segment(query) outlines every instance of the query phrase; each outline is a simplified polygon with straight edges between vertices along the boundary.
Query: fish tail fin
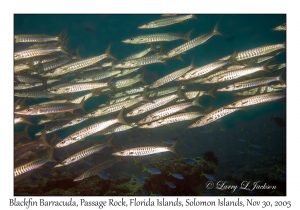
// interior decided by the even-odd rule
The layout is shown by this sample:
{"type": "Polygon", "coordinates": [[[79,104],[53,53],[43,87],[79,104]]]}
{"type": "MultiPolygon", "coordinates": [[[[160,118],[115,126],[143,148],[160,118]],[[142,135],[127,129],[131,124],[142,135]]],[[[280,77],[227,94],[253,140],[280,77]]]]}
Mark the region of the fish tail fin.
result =
{"type": "Polygon", "coordinates": [[[106,146],[109,147],[117,147],[115,144],[114,145],[112,141],[114,137],[114,135],[109,139],[108,140],[106,143],[106,146]]]}
{"type": "Polygon", "coordinates": [[[78,47],[73,51],[72,56],[72,57],[80,59],[82,59],[82,57],[80,55],[79,51],[79,47],[78,47]]]}
{"type": "Polygon", "coordinates": [[[147,84],[147,83],[144,79],[145,74],[145,70],[142,70],[144,71],[140,74],[139,81],[142,83],[147,84]]]}
{"type": "Polygon", "coordinates": [[[134,159],[134,165],[138,164],[139,163],[138,160],[134,159]]]}
{"type": "Polygon", "coordinates": [[[80,107],[81,111],[82,109],[85,114],[84,104],[85,100],[85,95],[80,102],[79,105],[79,109],[80,107]]]}
{"type": "Polygon", "coordinates": [[[267,71],[271,73],[274,73],[268,66],[271,61],[272,61],[274,57],[270,59],[265,63],[264,63],[263,67],[265,71],[267,71]]]}
{"type": "Polygon", "coordinates": [[[49,152],[47,156],[47,159],[51,162],[59,163],[54,159],[53,155],[54,151],[54,147],[52,147],[49,152]]]}
{"type": "Polygon", "coordinates": [[[217,97],[216,98],[215,93],[217,86],[216,84],[214,87],[212,87],[208,92],[207,90],[207,95],[208,95],[216,99],[217,97]]]}
{"type": "Polygon", "coordinates": [[[237,54],[236,50],[228,59],[229,62],[233,64],[239,65],[239,64],[236,59],[237,55],[237,54]]]}
{"type": "Polygon", "coordinates": [[[278,74],[277,81],[278,81],[282,83],[286,83],[285,82],[283,78],[283,75],[285,71],[284,69],[279,75],[278,74]]]}
{"type": "Polygon", "coordinates": [[[190,41],[190,36],[194,29],[191,30],[184,35],[184,39],[188,41],[190,41]]]}
{"type": "Polygon", "coordinates": [[[176,92],[178,98],[186,99],[188,98],[184,95],[186,94],[183,94],[182,89],[182,85],[181,83],[177,90],[177,94],[176,92]]]}
{"type": "Polygon", "coordinates": [[[183,62],[185,61],[183,59],[180,53],[179,55],[175,57],[177,59],[183,62]]]}
{"type": "Polygon", "coordinates": [[[157,50],[154,46],[153,43],[150,43],[149,46],[150,52],[157,52],[157,50]]]}
{"type": "Polygon", "coordinates": [[[203,108],[203,107],[199,102],[200,94],[200,90],[199,92],[195,98],[192,102],[193,107],[194,106],[197,106],[203,108]]]}
{"type": "Polygon", "coordinates": [[[124,106],[121,111],[119,113],[117,117],[118,118],[118,122],[125,125],[128,125],[131,126],[124,120],[123,115],[124,106]]]}
{"type": "Polygon", "coordinates": [[[193,55],[190,66],[192,70],[194,68],[195,68],[194,60],[194,56],[193,55]]]}
{"type": "Polygon", "coordinates": [[[143,99],[143,101],[152,103],[152,101],[148,98],[147,94],[148,88],[145,88],[144,91],[141,96],[143,99]]]}
{"type": "Polygon", "coordinates": [[[179,140],[177,140],[174,144],[169,147],[169,151],[173,152],[175,154],[179,157],[181,156],[177,153],[176,148],[176,146],[179,140]]]}
{"type": "Polygon", "coordinates": [[[40,146],[45,146],[50,148],[54,147],[50,145],[46,139],[46,133],[45,128],[42,132],[41,136],[40,137],[40,146]]]}
{"type": "Polygon", "coordinates": [[[212,105],[208,107],[204,112],[206,114],[210,113],[212,109],[212,105]]]}
{"type": "Polygon", "coordinates": [[[29,121],[28,116],[23,116],[19,118],[22,118],[22,121],[28,124],[33,125],[33,123],[29,121]]]}
{"type": "Polygon", "coordinates": [[[114,60],[118,60],[113,56],[111,55],[110,50],[112,44],[110,44],[107,48],[105,52],[106,57],[114,60]]]}
{"type": "Polygon", "coordinates": [[[58,35],[58,42],[63,42],[66,37],[66,31],[67,31],[65,27],[58,35]]]}
{"type": "Polygon", "coordinates": [[[218,29],[219,21],[218,21],[215,26],[212,32],[212,35],[224,35],[218,31],[218,29]]]}
{"type": "Polygon", "coordinates": [[[116,91],[116,89],[117,88],[113,87],[112,82],[113,78],[117,75],[112,76],[107,82],[107,85],[112,91],[116,91]]]}
{"type": "Polygon", "coordinates": [[[61,43],[60,46],[60,52],[61,52],[65,54],[69,55],[69,51],[67,47],[68,43],[68,38],[64,38],[61,43]]]}
{"type": "Polygon", "coordinates": [[[197,15],[192,14],[192,19],[200,20],[195,16],[197,15]]]}

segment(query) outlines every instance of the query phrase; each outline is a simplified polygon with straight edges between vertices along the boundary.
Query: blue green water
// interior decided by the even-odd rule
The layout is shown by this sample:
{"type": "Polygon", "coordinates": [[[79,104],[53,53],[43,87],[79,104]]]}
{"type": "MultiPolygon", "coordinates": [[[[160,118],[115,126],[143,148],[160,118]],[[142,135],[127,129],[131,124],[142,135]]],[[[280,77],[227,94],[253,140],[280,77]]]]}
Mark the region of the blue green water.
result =
{"type": "MultiPolygon", "coordinates": [[[[286,31],[272,31],[271,29],[286,22],[286,15],[200,15],[196,15],[198,20],[194,19],[170,26],[160,28],[140,30],[136,28],[143,24],[160,18],[159,14],[154,15],[14,15],[14,34],[39,34],[56,35],[66,28],[69,41],[69,49],[74,50],[79,47],[80,57],[85,58],[102,54],[110,43],[112,43],[111,54],[120,60],[131,54],[147,48],[146,44],[136,45],[123,44],[122,40],[143,34],[172,32],[177,33],[185,33],[194,28],[191,38],[210,32],[219,20],[219,31],[225,36],[217,36],[213,37],[205,43],[190,50],[181,56],[185,62],[174,59],[168,60],[165,65],[161,64],[153,64],[146,67],[146,75],[145,80],[149,84],[163,76],[188,65],[194,56],[196,66],[204,65],[231,54],[235,51],[239,52],[264,45],[279,44],[286,40],[286,31]]],[[[229,174],[234,174],[233,169],[243,168],[247,165],[251,169],[268,167],[272,164],[277,164],[285,168],[286,152],[286,128],[278,127],[274,121],[270,122],[271,116],[279,117],[286,121],[286,101],[277,101],[248,108],[246,111],[238,111],[225,117],[219,122],[214,122],[204,127],[208,130],[213,132],[201,132],[200,128],[185,129],[192,122],[184,122],[148,130],[134,129],[116,134],[114,142],[118,145],[117,151],[124,148],[153,145],[162,145],[162,141],[178,135],[181,143],[177,150],[180,156],[191,158],[201,156],[207,151],[212,151],[218,156],[219,162],[215,176],[220,180],[230,179],[229,174]],[[253,144],[258,144],[261,148],[254,151],[260,151],[261,155],[252,155],[247,153],[255,150],[250,145],[238,140],[242,138],[249,138],[253,144]],[[246,154],[239,154],[240,150],[246,154]]],[[[115,179],[125,174],[142,174],[146,177],[147,173],[141,173],[142,167],[138,165],[133,165],[133,157],[126,158],[127,164],[118,164],[106,171],[115,179]]],[[[200,103],[207,107],[212,106],[213,110],[233,102],[237,99],[229,92],[218,92],[215,99],[205,96],[200,98],[200,103]]],[[[60,150],[55,151],[55,156],[62,160],[74,153],[94,144],[108,137],[88,137],[85,141],[60,150]]],[[[73,133],[84,126],[89,125],[99,120],[94,119],[87,122],[56,132],[60,140],[73,133]]],[[[99,96],[88,100],[84,107],[87,112],[107,101],[107,96],[99,96]]],[[[95,154],[88,159],[94,163],[99,163],[110,158],[112,150],[108,149],[99,154],[95,154]]],[[[184,40],[177,40],[163,45],[168,51],[184,43],[184,40]]],[[[273,59],[272,64],[286,63],[286,53],[281,53],[273,59]]],[[[35,133],[41,130],[44,126],[29,126],[29,134],[33,139],[35,133]]],[[[175,154],[165,153],[161,156],[150,156],[143,159],[162,158],[172,158],[175,154]]],[[[44,100],[27,99],[26,105],[34,104],[44,100]]],[[[78,162],[76,164],[82,166],[79,171],[90,168],[88,164],[78,162]]],[[[21,124],[15,126],[15,132],[21,131],[25,126],[21,124]]],[[[202,85],[198,89],[208,90],[210,86],[202,85]]],[[[269,175],[263,174],[259,179],[265,181],[269,175]]],[[[111,114],[100,119],[109,119],[117,114],[111,114]]],[[[206,191],[204,186],[199,186],[199,191],[206,191]]],[[[22,45],[15,45],[15,50],[20,49],[22,45]]],[[[252,176],[249,170],[247,179],[252,176]]],[[[218,191],[214,191],[214,195],[218,195],[218,191]]],[[[62,171],[69,171],[62,167],[62,171]]],[[[33,117],[32,121],[38,119],[33,117]]],[[[273,74],[278,75],[279,71],[273,74]]],[[[46,172],[51,174],[51,170],[46,172]]]]}

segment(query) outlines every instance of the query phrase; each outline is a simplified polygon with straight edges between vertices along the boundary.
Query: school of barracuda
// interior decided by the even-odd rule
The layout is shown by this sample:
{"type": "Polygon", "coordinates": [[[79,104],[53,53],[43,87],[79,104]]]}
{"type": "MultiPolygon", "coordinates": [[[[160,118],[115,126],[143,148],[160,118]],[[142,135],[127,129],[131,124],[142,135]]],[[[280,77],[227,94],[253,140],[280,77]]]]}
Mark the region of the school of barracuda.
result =
{"type": "MultiPolygon", "coordinates": [[[[150,129],[183,121],[191,121],[187,129],[200,127],[221,119],[233,112],[263,103],[275,101],[286,97],[284,75],[285,64],[269,64],[276,55],[285,51],[285,42],[266,45],[227,55],[203,66],[195,66],[193,62],[189,65],[148,84],[144,81],[145,66],[157,63],[164,63],[168,60],[176,58],[181,59],[181,54],[206,42],[212,42],[218,36],[222,36],[218,28],[218,23],[208,32],[193,39],[189,38],[194,30],[189,30],[186,34],[166,33],[147,33],[153,28],[159,28],[185,21],[194,21],[188,19],[197,19],[196,15],[176,15],[162,18],[136,27],[146,34],[121,41],[127,44],[148,44],[149,48],[129,56],[121,60],[117,60],[110,52],[112,45],[107,42],[107,49],[104,53],[85,59],[81,58],[67,49],[68,40],[65,29],[57,36],[51,36],[35,34],[14,35],[15,43],[34,43],[30,47],[14,53],[14,85],[16,101],[14,107],[14,123],[32,124],[29,117],[40,115],[44,116],[37,124],[45,124],[44,129],[36,134],[39,139],[25,143],[18,143],[19,135],[15,134],[14,156],[15,160],[14,175],[17,178],[44,165],[50,161],[56,162],[56,168],[71,164],[97,152],[106,147],[117,147],[112,143],[113,137],[103,144],[98,144],[71,155],[66,159],[58,163],[53,156],[53,151],[83,140],[89,136],[96,135],[107,135],[137,127],[141,129],[150,129]],[[216,100],[215,91],[226,91],[243,98],[215,110],[206,109],[198,103],[200,96],[209,96],[216,100]],[[108,121],[100,118],[98,122],[74,131],[71,135],[64,137],[60,142],[53,144],[56,139],[47,139],[47,134],[79,124],[90,119],[100,117],[109,114],[113,115],[108,121]],[[107,94],[111,99],[105,104],[99,104],[98,108],[89,112],[84,112],[84,103],[92,97],[107,94]],[[162,43],[182,39],[185,43],[168,51],[164,51],[162,43]],[[27,98],[50,98],[50,101],[28,106],[24,105],[27,98]],[[211,84],[206,90],[189,90],[189,84],[211,84]],[[132,117],[144,114],[148,115],[131,124],[126,121],[132,117]],[[200,110],[191,112],[185,110],[193,106],[200,110]],[[72,94],[82,92],[82,96],[73,99],[72,94]],[[74,113],[75,110],[82,110],[81,114],[74,113]],[[34,90],[41,86],[44,90],[34,90]],[[229,83],[225,88],[223,82],[229,83]],[[35,155],[42,151],[42,155],[35,155]]],[[[141,147],[130,148],[112,153],[112,159],[92,167],[73,180],[78,181],[97,174],[118,162],[125,161],[119,157],[113,156],[142,156],[165,152],[172,152],[178,156],[175,148],[178,140],[170,147],[153,145],[141,147]]],[[[286,30],[286,23],[271,30],[286,30]]],[[[21,135],[29,138],[26,132],[21,135]]]]}

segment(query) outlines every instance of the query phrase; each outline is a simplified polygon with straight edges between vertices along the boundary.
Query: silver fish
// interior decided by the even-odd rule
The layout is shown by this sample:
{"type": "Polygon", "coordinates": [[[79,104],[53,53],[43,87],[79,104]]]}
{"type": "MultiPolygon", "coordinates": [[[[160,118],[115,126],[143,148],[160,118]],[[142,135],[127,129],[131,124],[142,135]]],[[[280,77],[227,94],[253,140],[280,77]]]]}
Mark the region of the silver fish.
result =
{"type": "Polygon", "coordinates": [[[130,86],[136,83],[141,82],[145,84],[147,83],[145,82],[144,77],[145,71],[141,74],[139,74],[134,77],[132,77],[120,80],[114,81],[111,82],[111,87],[113,91],[116,87],[118,89],[130,86]]]}
{"type": "Polygon", "coordinates": [[[237,109],[246,107],[251,106],[258,104],[269,102],[276,100],[278,100],[286,97],[286,94],[284,93],[269,93],[265,94],[257,95],[245,98],[244,98],[233,103],[224,107],[226,109],[237,109]]]}
{"type": "Polygon", "coordinates": [[[20,166],[14,168],[14,177],[20,176],[20,175],[33,170],[38,168],[50,161],[56,162],[57,161],[53,159],[53,148],[51,148],[49,154],[48,152],[47,156],[40,159],[35,160],[20,166]]]}
{"type": "Polygon", "coordinates": [[[31,98],[52,98],[58,96],[55,94],[51,93],[47,91],[25,91],[21,92],[14,92],[14,96],[20,97],[31,98]]]}
{"type": "Polygon", "coordinates": [[[159,127],[161,126],[168,125],[174,123],[188,120],[192,120],[204,115],[206,114],[203,112],[184,112],[186,113],[181,113],[172,115],[146,124],[140,125],[138,128],[146,129],[159,127]]]}
{"type": "Polygon", "coordinates": [[[82,129],[68,136],[60,142],[55,145],[56,148],[59,148],[67,146],[76,142],[82,140],[87,137],[91,135],[107,128],[112,125],[117,124],[115,123],[120,123],[128,125],[128,124],[123,118],[123,109],[122,109],[119,114],[117,118],[105,121],[100,121],[82,129]]]}
{"type": "Polygon", "coordinates": [[[153,102],[147,103],[140,106],[136,108],[131,111],[126,115],[127,117],[139,115],[154,109],[164,105],[176,99],[177,98],[185,98],[181,91],[181,86],[179,86],[179,87],[176,94],[169,95],[164,97],[153,100],[153,102]]]}
{"type": "Polygon", "coordinates": [[[114,66],[114,68],[132,68],[140,66],[143,66],[155,63],[164,63],[165,65],[165,60],[166,56],[164,55],[159,54],[155,54],[153,55],[147,56],[131,60],[123,61],[122,61],[114,66]]]}
{"type": "Polygon", "coordinates": [[[283,71],[276,77],[267,77],[257,78],[246,80],[229,85],[223,88],[218,89],[217,91],[233,91],[248,88],[265,85],[271,82],[278,81],[284,83],[283,76],[284,71],[283,71]]]}
{"type": "Polygon", "coordinates": [[[102,60],[106,58],[115,59],[117,59],[110,54],[110,49],[111,45],[109,45],[105,53],[100,55],[89,58],[76,61],[66,64],[55,69],[54,68],[54,72],[52,72],[52,75],[42,75],[46,77],[49,76],[58,76],[63,75],[68,73],[73,72],[86,67],[91,66],[102,60]]]}
{"type": "Polygon", "coordinates": [[[89,90],[97,89],[99,88],[110,87],[110,81],[109,81],[105,83],[96,82],[84,83],[86,82],[76,83],[69,83],[55,86],[47,89],[50,93],[57,94],[62,94],[78,92],[89,90]]]}
{"type": "Polygon", "coordinates": [[[282,43],[284,44],[278,44],[265,46],[259,47],[244,51],[238,53],[236,59],[238,61],[244,60],[260,56],[268,54],[278,50],[285,49],[286,47],[286,43],[282,43]]]}
{"type": "Polygon", "coordinates": [[[28,34],[14,35],[15,43],[26,42],[47,42],[54,41],[61,42],[65,35],[66,31],[67,30],[63,30],[58,36],[50,36],[39,34],[28,34]]]}
{"type": "Polygon", "coordinates": [[[132,54],[129,56],[123,59],[123,61],[126,61],[140,58],[145,56],[149,53],[151,52],[155,52],[157,50],[152,46],[154,45],[150,44],[150,47],[146,49],[136,53],[132,54]]]}
{"type": "Polygon", "coordinates": [[[182,76],[176,79],[175,81],[179,81],[188,80],[205,75],[210,73],[217,69],[222,67],[228,64],[232,63],[236,63],[234,59],[236,53],[232,53],[234,54],[227,60],[222,62],[218,61],[202,66],[203,67],[196,68],[188,72],[182,76]]]}
{"type": "Polygon", "coordinates": [[[166,152],[172,152],[178,156],[179,156],[175,148],[177,144],[178,140],[170,147],[152,146],[140,147],[127,149],[119,152],[112,153],[112,155],[117,156],[142,156],[154,154],[166,152]]]}
{"type": "Polygon", "coordinates": [[[159,87],[165,84],[177,79],[177,78],[182,76],[183,75],[187,72],[194,68],[193,61],[193,59],[191,65],[188,66],[184,68],[178,70],[163,77],[157,80],[151,84],[149,85],[149,89],[151,89],[159,87]]]}
{"type": "Polygon", "coordinates": [[[61,52],[67,54],[67,53],[63,48],[62,46],[55,46],[53,47],[41,48],[25,50],[19,51],[14,53],[14,60],[19,60],[23,59],[30,58],[38,56],[50,54],[56,52],[61,52]]]}
{"type": "Polygon", "coordinates": [[[182,22],[189,19],[197,19],[195,15],[191,14],[189,15],[181,15],[170,17],[160,19],[153,21],[150,22],[140,26],[137,28],[142,29],[157,28],[172,25],[181,22],[182,22]]]}
{"type": "Polygon", "coordinates": [[[157,42],[167,42],[176,40],[180,39],[184,39],[188,41],[190,40],[190,34],[191,34],[193,30],[191,30],[185,34],[167,33],[161,33],[145,35],[138,36],[127,39],[122,41],[123,43],[132,44],[139,44],[157,42]]]}
{"type": "Polygon", "coordinates": [[[115,76],[115,78],[116,78],[120,77],[125,76],[134,72],[135,72],[141,68],[142,67],[134,67],[136,68],[124,69],[120,72],[120,73],[115,76]]]}
{"type": "Polygon", "coordinates": [[[74,79],[70,82],[78,83],[85,82],[90,82],[97,81],[112,77],[122,72],[118,70],[113,70],[111,71],[97,72],[87,73],[89,74],[80,75],[79,78],[74,79]]]}
{"type": "Polygon", "coordinates": [[[112,142],[113,137],[112,137],[104,144],[97,144],[93,146],[79,152],[73,155],[72,155],[66,159],[62,161],[62,163],[56,165],[54,168],[59,167],[66,165],[68,165],[75,162],[80,160],[88,156],[100,151],[106,147],[117,147],[112,142]]]}
{"type": "Polygon", "coordinates": [[[167,107],[163,109],[161,109],[152,113],[139,121],[138,122],[137,124],[142,124],[149,123],[168,116],[183,110],[189,107],[194,106],[202,107],[204,106],[200,105],[198,101],[200,96],[199,93],[198,93],[196,97],[193,101],[184,103],[177,104],[170,106],[167,107]]]}
{"type": "MultiPolygon", "coordinates": [[[[178,86],[170,86],[172,87],[158,88],[154,90],[152,90],[148,92],[148,96],[151,98],[154,97],[158,97],[170,94],[170,93],[174,93],[178,90],[178,86]]],[[[183,90],[187,90],[187,86],[182,85],[181,89],[183,90]]]]}
{"type": "Polygon", "coordinates": [[[113,166],[115,163],[120,162],[125,162],[120,158],[114,158],[116,159],[112,159],[97,165],[89,169],[83,173],[79,176],[74,179],[74,181],[79,181],[94,175],[98,175],[101,172],[108,168],[113,166]]]}
{"type": "Polygon", "coordinates": [[[227,109],[224,107],[222,107],[218,109],[207,114],[191,125],[187,127],[189,128],[200,127],[208,124],[218,120],[224,117],[229,114],[234,113],[232,112],[236,111],[240,109],[227,109]]]}
{"type": "Polygon", "coordinates": [[[104,115],[115,112],[121,110],[124,106],[124,108],[128,108],[142,101],[151,102],[147,97],[147,89],[145,89],[143,93],[140,97],[124,101],[101,107],[91,112],[86,115],[88,117],[96,117],[104,115]]]}
{"type": "Polygon", "coordinates": [[[19,145],[15,147],[14,148],[14,159],[17,160],[26,156],[33,150],[37,148],[38,147],[42,146],[51,148],[52,146],[47,142],[45,132],[42,132],[42,134],[40,138],[32,142],[31,142],[24,144],[19,145]]]}
{"type": "Polygon", "coordinates": [[[269,68],[268,70],[268,66],[267,66],[270,61],[270,60],[262,66],[258,67],[253,67],[245,68],[229,71],[227,73],[227,71],[214,77],[209,80],[206,80],[205,83],[215,83],[227,81],[233,80],[241,77],[256,73],[262,71],[267,71],[273,73],[269,68]]]}
{"type": "Polygon", "coordinates": [[[30,106],[23,110],[21,110],[15,111],[16,114],[27,115],[42,115],[54,113],[65,112],[74,112],[72,111],[76,109],[80,109],[84,110],[84,100],[83,98],[80,104],[79,104],[64,102],[66,103],[56,103],[52,104],[38,105],[30,106]]]}
{"type": "Polygon", "coordinates": [[[218,23],[217,23],[214,28],[212,32],[210,33],[205,34],[195,38],[196,39],[193,39],[180,46],[173,49],[168,52],[167,53],[167,57],[170,58],[171,58],[183,53],[184,52],[197,46],[204,43],[213,36],[218,35],[222,35],[218,30],[218,23]]]}

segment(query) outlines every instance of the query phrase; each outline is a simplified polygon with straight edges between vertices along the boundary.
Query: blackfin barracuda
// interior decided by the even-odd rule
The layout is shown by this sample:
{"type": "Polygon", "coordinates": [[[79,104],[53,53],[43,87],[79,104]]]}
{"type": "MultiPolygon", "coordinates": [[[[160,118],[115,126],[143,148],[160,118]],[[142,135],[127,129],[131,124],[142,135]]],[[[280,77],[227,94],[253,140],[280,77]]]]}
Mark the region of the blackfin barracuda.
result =
{"type": "Polygon", "coordinates": [[[189,15],[184,15],[169,17],[163,18],[153,21],[150,22],[140,26],[137,28],[142,29],[157,28],[172,25],[181,22],[182,22],[189,19],[197,19],[195,15],[191,14],[189,15]]]}
{"type": "Polygon", "coordinates": [[[173,144],[173,145],[169,147],[153,146],[149,146],[133,148],[128,149],[118,152],[112,153],[112,155],[117,156],[142,156],[154,154],[166,152],[172,152],[178,156],[179,156],[175,148],[177,144],[178,140],[173,144]]]}
{"type": "Polygon", "coordinates": [[[79,181],[94,175],[96,175],[108,168],[111,167],[118,162],[126,162],[120,158],[116,158],[114,159],[113,159],[106,161],[91,168],[86,171],[79,176],[74,179],[74,181],[79,181]]]}
{"type": "Polygon", "coordinates": [[[240,109],[227,109],[224,107],[222,107],[218,109],[207,114],[191,125],[187,127],[190,128],[200,127],[206,125],[222,118],[227,115],[232,113],[240,109]]]}
{"type": "Polygon", "coordinates": [[[152,103],[150,102],[152,101],[147,98],[147,89],[145,89],[143,93],[140,97],[124,101],[112,104],[102,107],[99,108],[87,114],[86,116],[92,118],[92,117],[96,117],[104,115],[115,112],[121,110],[124,106],[124,108],[128,108],[138,103],[143,101],[152,103]]]}
{"type": "Polygon", "coordinates": [[[233,109],[242,108],[255,105],[258,104],[269,102],[281,99],[286,97],[286,94],[284,93],[268,93],[264,94],[256,95],[239,100],[229,105],[225,106],[226,109],[233,109]]]}
{"type": "Polygon", "coordinates": [[[218,89],[217,91],[221,91],[219,92],[226,91],[233,91],[248,88],[265,85],[271,82],[278,81],[284,83],[283,76],[284,71],[282,71],[279,76],[273,77],[267,77],[257,78],[246,80],[229,85],[223,88],[218,89]]]}
{"type": "Polygon", "coordinates": [[[167,53],[167,57],[170,58],[174,57],[199,45],[204,43],[213,36],[218,35],[222,35],[218,30],[218,23],[217,23],[214,28],[212,32],[202,35],[191,40],[180,46],[173,49],[168,52],[167,53]]]}
{"type": "Polygon", "coordinates": [[[142,124],[147,123],[158,120],[158,119],[163,118],[178,112],[192,106],[204,107],[201,105],[200,105],[198,101],[200,96],[200,93],[198,93],[196,97],[193,101],[184,103],[176,104],[154,112],[139,121],[138,124],[142,124]]]}
{"type": "Polygon", "coordinates": [[[81,102],[79,104],[67,102],[63,103],[58,103],[39,105],[34,105],[23,110],[21,110],[15,111],[16,114],[27,115],[43,115],[55,113],[64,112],[69,112],[73,113],[73,110],[78,109],[80,109],[84,110],[84,97],[81,102]]]}
{"type": "Polygon", "coordinates": [[[57,161],[53,159],[53,153],[54,149],[52,148],[51,148],[46,157],[32,161],[23,165],[19,166],[15,168],[14,169],[14,177],[20,176],[21,175],[27,172],[31,171],[40,167],[50,161],[54,162],[58,162],[57,161]]]}
{"type": "Polygon", "coordinates": [[[153,102],[147,103],[140,106],[136,108],[131,111],[126,115],[127,117],[139,115],[154,109],[164,105],[178,98],[185,98],[181,91],[181,86],[179,86],[176,94],[169,95],[164,97],[153,100],[153,102]]]}
{"type": "Polygon", "coordinates": [[[203,112],[184,112],[186,113],[181,113],[172,115],[155,121],[138,126],[138,128],[146,129],[159,127],[161,126],[168,125],[173,123],[180,122],[188,120],[192,120],[204,115],[206,114],[203,112]]]}
{"type": "Polygon", "coordinates": [[[115,123],[120,123],[128,125],[128,124],[123,118],[123,108],[118,115],[118,117],[117,118],[105,121],[102,120],[97,123],[93,124],[78,131],[70,135],[64,139],[60,142],[55,145],[55,148],[59,148],[64,147],[79,141],[91,135],[107,128],[112,125],[117,124],[115,123]]]}
{"type": "Polygon", "coordinates": [[[157,42],[167,42],[176,40],[180,39],[184,39],[188,41],[190,40],[190,34],[191,34],[193,30],[191,30],[185,34],[167,33],[163,33],[144,35],[138,36],[127,39],[122,41],[123,43],[132,44],[139,44],[157,42]]]}
{"type": "Polygon", "coordinates": [[[78,61],[74,61],[59,67],[55,69],[56,70],[49,75],[44,75],[42,76],[46,77],[50,76],[51,77],[63,75],[68,73],[73,72],[78,70],[92,65],[106,58],[113,59],[117,59],[110,54],[110,49],[111,45],[109,45],[105,53],[100,55],[85,59],[80,60],[78,61]]]}
{"type": "Polygon", "coordinates": [[[191,65],[188,66],[184,68],[178,70],[159,79],[154,82],[150,85],[149,84],[149,89],[151,89],[159,87],[172,81],[183,75],[187,72],[194,68],[193,61],[193,59],[191,65]]]}
{"type": "Polygon", "coordinates": [[[93,146],[79,152],[71,156],[64,160],[63,160],[61,164],[57,164],[54,168],[59,167],[66,165],[68,165],[75,162],[80,160],[88,156],[100,151],[106,147],[115,147],[117,146],[112,143],[113,136],[104,144],[97,144],[93,146]]]}

